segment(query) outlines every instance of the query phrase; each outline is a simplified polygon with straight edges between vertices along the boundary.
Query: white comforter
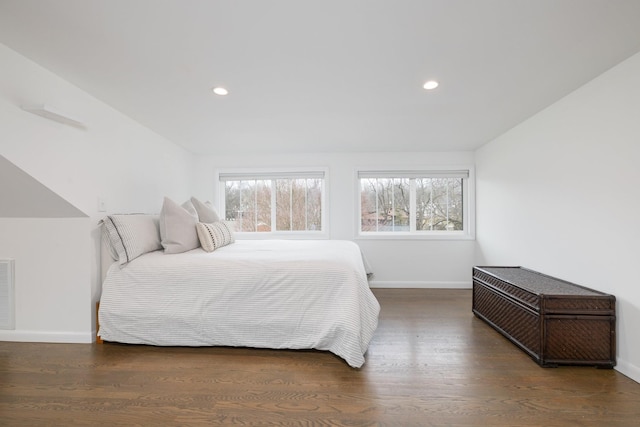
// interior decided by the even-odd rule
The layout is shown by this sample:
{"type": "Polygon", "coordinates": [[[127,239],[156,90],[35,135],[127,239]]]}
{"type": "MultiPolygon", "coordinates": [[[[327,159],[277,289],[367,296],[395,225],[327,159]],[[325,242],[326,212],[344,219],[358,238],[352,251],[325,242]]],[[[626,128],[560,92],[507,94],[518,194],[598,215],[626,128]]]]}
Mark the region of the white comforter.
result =
{"type": "Polygon", "coordinates": [[[166,255],[161,251],[145,254],[123,267],[112,265],[103,284],[99,315],[100,328],[99,335],[103,340],[135,344],[201,346],[238,346],[247,347],[327,350],[343,358],[350,366],[359,367],[364,364],[364,356],[376,327],[380,307],[369,288],[359,247],[353,242],[329,240],[308,241],[272,240],[252,241],[242,240],[210,253],[197,249],[181,254],[166,255]]]}

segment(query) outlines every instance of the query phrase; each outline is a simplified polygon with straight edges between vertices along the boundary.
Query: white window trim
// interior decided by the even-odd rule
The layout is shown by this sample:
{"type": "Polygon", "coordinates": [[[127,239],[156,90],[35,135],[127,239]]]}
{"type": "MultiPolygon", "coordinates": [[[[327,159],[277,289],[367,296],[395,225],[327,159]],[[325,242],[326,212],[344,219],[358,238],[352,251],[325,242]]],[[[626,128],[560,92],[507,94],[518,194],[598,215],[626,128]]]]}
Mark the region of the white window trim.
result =
{"type": "Polygon", "coordinates": [[[421,167],[420,170],[399,167],[385,167],[381,168],[369,167],[360,167],[355,169],[353,174],[355,201],[355,239],[368,240],[475,240],[475,168],[471,165],[456,165],[454,166],[429,166],[421,167]],[[387,173],[403,173],[407,175],[415,174],[422,171],[446,174],[450,172],[456,173],[462,171],[468,171],[468,176],[463,183],[464,225],[464,231],[412,231],[416,224],[411,224],[412,232],[361,232],[361,203],[360,196],[361,192],[359,174],[367,171],[387,173]]]}
{"type": "MultiPolygon", "coordinates": [[[[305,174],[312,173],[310,174],[321,172],[324,176],[323,181],[322,196],[321,231],[281,231],[259,232],[249,232],[235,231],[234,235],[236,239],[243,240],[280,239],[328,239],[330,235],[328,218],[329,218],[329,167],[284,167],[280,168],[232,168],[216,169],[214,172],[214,181],[216,184],[218,205],[222,217],[226,217],[225,194],[225,182],[220,180],[220,175],[225,175],[233,174],[239,177],[243,175],[263,175],[268,177],[295,176],[304,177],[305,174]]],[[[272,219],[272,224],[275,223],[272,219]]]]}

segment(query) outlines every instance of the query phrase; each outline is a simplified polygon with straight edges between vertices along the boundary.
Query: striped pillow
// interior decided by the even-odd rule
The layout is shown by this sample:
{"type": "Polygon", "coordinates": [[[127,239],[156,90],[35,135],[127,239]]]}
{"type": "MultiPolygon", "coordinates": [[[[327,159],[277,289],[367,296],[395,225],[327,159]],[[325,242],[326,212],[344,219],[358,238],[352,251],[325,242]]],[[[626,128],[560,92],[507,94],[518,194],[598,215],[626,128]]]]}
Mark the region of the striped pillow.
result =
{"type": "Polygon", "coordinates": [[[197,233],[202,247],[206,252],[211,252],[219,248],[235,242],[234,236],[230,228],[225,222],[220,221],[213,223],[204,223],[200,222],[196,225],[197,233]]]}
{"type": "Polygon", "coordinates": [[[126,264],[132,260],[148,252],[162,249],[160,238],[159,225],[159,215],[133,214],[122,214],[120,215],[111,215],[106,217],[101,221],[103,225],[103,236],[107,238],[109,249],[113,258],[118,260],[121,266],[126,264]]]}

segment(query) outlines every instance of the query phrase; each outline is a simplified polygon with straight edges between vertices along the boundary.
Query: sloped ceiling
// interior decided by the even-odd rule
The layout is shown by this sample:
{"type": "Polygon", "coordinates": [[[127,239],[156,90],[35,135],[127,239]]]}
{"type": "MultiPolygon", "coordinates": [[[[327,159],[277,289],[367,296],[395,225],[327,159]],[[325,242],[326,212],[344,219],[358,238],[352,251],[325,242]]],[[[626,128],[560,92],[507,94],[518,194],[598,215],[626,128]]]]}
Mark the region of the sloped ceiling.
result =
{"type": "Polygon", "coordinates": [[[4,157],[0,155],[0,218],[68,218],[87,217],[87,215],[62,198],[4,157]]]}
{"type": "Polygon", "coordinates": [[[640,50],[640,0],[377,0],[247,0],[239,1],[207,0],[0,0],[0,41],[193,153],[413,151],[474,150],[640,50]],[[441,85],[430,93],[421,88],[424,81],[437,78],[441,85]],[[213,86],[225,86],[231,93],[224,98],[210,93],[213,86]]]}

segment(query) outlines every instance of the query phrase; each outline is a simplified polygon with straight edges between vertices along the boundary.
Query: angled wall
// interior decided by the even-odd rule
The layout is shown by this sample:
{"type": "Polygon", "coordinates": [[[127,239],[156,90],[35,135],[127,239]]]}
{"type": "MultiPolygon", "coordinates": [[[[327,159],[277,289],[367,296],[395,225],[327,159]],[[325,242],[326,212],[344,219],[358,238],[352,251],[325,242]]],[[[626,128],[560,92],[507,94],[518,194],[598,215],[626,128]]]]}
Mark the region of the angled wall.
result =
{"type": "Polygon", "coordinates": [[[485,146],[476,152],[477,202],[477,238],[476,263],[483,265],[522,265],[579,284],[613,294],[617,297],[617,340],[618,370],[640,382],[640,336],[637,331],[640,320],[640,288],[637,269],[639,250],[640,226],[636,218],[640,208],[637,185],[640,179],[640,52],[485,146]]]}
{"type": "Polygon", "coordinates": [[[67,218],[88,217],[84,213],[75,207],[28,174],[7,160],[4,156],[0,155],[0,218],[67,218]]]}

